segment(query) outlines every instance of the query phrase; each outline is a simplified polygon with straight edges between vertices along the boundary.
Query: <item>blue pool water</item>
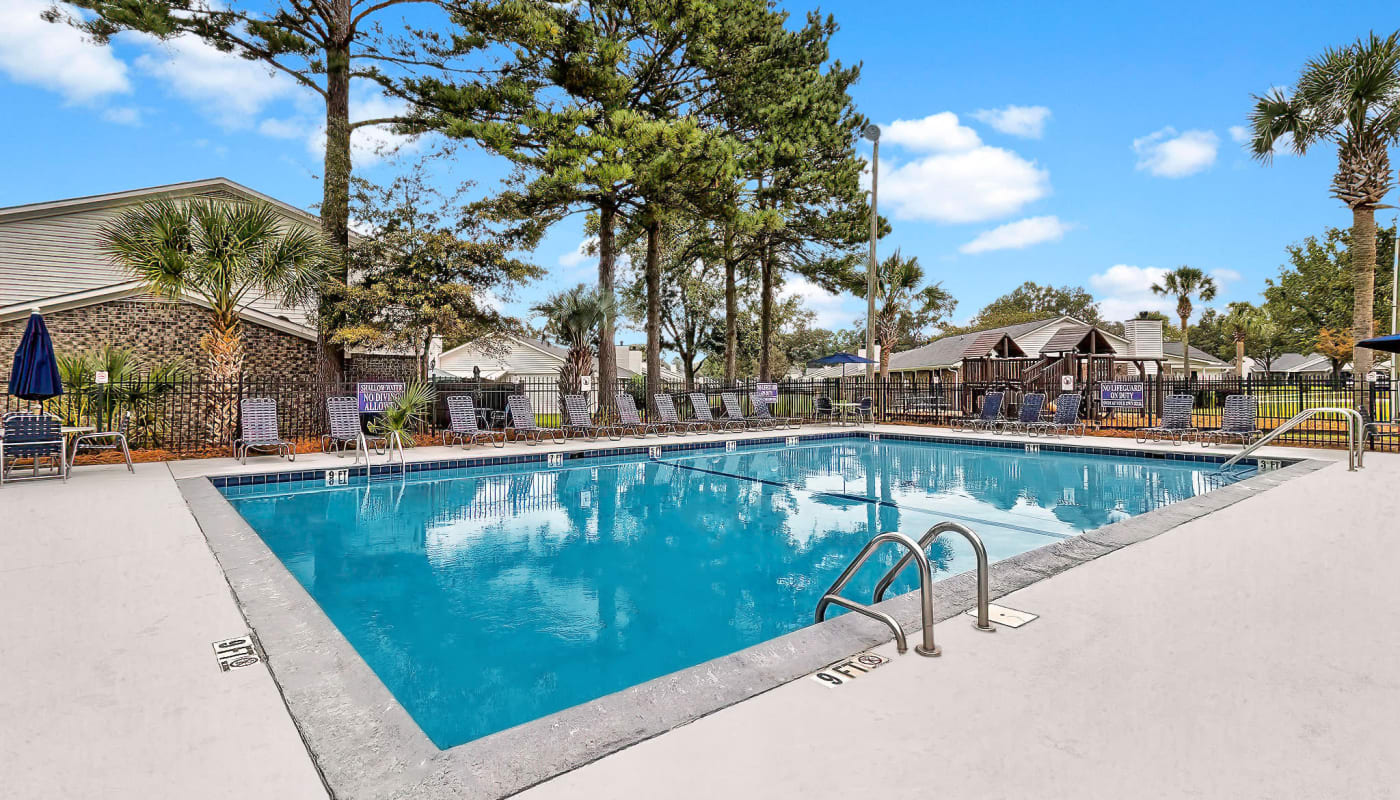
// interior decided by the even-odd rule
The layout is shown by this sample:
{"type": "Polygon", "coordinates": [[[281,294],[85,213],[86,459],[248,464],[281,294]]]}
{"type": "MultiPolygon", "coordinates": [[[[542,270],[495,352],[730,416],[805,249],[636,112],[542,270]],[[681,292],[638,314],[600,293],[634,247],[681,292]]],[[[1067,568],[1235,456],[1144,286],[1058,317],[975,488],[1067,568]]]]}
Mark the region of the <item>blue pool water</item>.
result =
{"type": "MultiPolygon", "coordinates": [[[[821,593],[870,536],[883,529],[918,535],[940,519],[964,521],[980,535],[994,561],[1213,489],[1223,481],[1213,464],[910,442],[879,442],[850,438],[783,447],[680,452],[653,462],[631,457],[573,460],[550,470],[535,464],[411,474],[409,478],[332,488],[308,482],[225,488],[226,495],[439,748],[453,746],[809,625],[821,593]]],[[[973,555],[960,539],[937,542],[932,557],[944,575],[970,569],[973,555]]],[[[870,562],[846,594],[867,600],[874,583],[898,555],[892,548],[870,562]]],[[[911,571],[896,588],[913,589],[911,571]]]]}

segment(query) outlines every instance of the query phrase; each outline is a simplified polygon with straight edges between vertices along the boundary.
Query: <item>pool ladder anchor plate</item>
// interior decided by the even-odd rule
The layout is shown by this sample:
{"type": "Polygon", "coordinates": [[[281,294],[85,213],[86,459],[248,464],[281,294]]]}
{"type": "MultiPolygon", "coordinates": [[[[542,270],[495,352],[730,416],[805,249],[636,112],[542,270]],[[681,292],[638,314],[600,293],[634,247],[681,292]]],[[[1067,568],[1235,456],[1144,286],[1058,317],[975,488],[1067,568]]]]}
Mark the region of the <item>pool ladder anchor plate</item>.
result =
{"type": "Polygon", "coordinates": [[[883,600],[887,590],[910,561],[914,561],[919,578],[921,622],[921,641],[915,648],[916,653],[929,657],[941,656],[941,650],[935,642],[933,628],[934,607],[932,589],[932,570],[926,550],[942,533],[953,532],[963,536],[972,546],[976,555],[977,593],[974,628],[987,633],[995,632],[989,613],[989,591],[986,550],[980,539],[970,528],[955,522],[944,521],[931,526],[918,541],[898,532],[883,532],[872,538],[852,560],[819,601],[815,614],[816,623],[824,621],[827,608],[834,604],[884,623],[894,634],[897,651],[902,654],[908,650],[905,632],[893,617],[872,607],[883,600]],[[859,569],[880,546],[887,543],[898,544],[906,553],[878,582],[873,593],[872,605],[867,605],[842,597],[840,593],[859,569]]]}

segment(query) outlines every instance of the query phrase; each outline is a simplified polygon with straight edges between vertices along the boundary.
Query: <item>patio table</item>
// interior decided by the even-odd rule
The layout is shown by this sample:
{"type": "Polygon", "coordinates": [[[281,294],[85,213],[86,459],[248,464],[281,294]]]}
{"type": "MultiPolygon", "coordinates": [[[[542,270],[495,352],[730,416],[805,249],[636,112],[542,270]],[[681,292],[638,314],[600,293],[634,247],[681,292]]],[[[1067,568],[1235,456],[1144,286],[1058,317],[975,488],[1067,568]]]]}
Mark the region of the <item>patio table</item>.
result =
{"type": "Polygon", "coordinates": [[[844,425],[847,421],[848,413],[853,409],[858,409],[861,405],[857,402],[834,402],[833,406],[841,410],[841,420],[844,425]]]}

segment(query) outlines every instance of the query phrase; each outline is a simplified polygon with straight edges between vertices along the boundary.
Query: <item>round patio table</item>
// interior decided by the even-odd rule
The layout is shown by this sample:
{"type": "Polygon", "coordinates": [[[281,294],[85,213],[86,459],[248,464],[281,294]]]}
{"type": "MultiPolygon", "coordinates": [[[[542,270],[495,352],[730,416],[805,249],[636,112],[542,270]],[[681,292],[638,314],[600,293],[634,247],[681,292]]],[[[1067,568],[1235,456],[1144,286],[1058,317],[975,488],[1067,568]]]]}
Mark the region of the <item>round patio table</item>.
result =
{"type": "Polygon", "coordinates": [[[861,405],[857,402],[834,402],[833,406],[841,410],[841,420],[844,425],[847,421],[848,413],[853,409],[858,409],[861,405]]]}

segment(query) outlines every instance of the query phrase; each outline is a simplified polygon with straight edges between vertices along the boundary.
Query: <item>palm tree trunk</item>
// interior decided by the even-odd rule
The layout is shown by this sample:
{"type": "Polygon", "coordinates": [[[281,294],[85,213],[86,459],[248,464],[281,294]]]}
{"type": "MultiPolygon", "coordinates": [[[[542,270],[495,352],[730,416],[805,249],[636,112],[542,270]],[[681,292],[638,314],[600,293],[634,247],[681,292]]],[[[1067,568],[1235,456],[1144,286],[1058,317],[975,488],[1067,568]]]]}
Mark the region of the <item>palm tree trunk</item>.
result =
{"type": "Polygon", "coordinates": [[[1245,358],[1245,338],[1237,336],[1235,341],[1236,347],[1237,376],[1242,379],[1246,376],[1246,372],[1244,360],[1245,358]]]}
{"type": "MultiPolygon", "coordinates": [[[[1353,207],[1353,223],[1350,245],[1354,302],[1352,335],[1355,343],[1372,337],[1374,326],[1374,287],[1376,260],[1376,237],[1374,209],[1368,206],[1353,207]]],[[[1372,365],[1372,351],[1363,347],[1354,347],[1352,357],[1354,378],[1358,387],[1362,387],[1372,365]]],[[[1358,392],[1364,403],[1369,403],[1369,392],[1358,392]]]]}
{"type": "Polygon", "coordinates": [[[1181,321],[1183,352],[1183,368],[1184,376],[1188,381],[1191,376],[1191,369],[1189,339],[1189,327],[1188,329],[1189,316],[1181,316],[1181,321]]]}
{"type": "Polygon", "coordinates": [[[200,346],[206,355],[208,376],[219,387],[209,393],[208,423],[212,439],[219,444],[227,444],[232,442],[237,416],[239,399],[236,385],[242,373],[244,357],[244,347],[238,318],[215,314],[210,330],[201,337],[200,346]]]}

